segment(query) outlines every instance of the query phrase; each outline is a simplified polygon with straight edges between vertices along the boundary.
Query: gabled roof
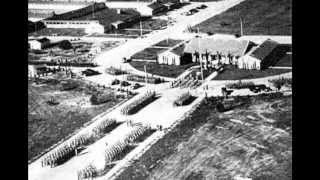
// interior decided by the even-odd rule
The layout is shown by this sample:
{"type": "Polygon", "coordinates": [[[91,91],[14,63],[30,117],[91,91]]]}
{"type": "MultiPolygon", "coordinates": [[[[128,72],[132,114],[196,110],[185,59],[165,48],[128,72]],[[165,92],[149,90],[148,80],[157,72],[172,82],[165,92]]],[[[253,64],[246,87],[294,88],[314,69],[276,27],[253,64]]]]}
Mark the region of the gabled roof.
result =
{"type": "Polygon", "coordinates": [[[164,5],[156,2],[153,3],[148,5],[148,7],[149,7],[153,9],[157,9],[165,7],[164,5]]]}
{"type": "Polygon", "coordinates": [[[268,39],[265,41],[253,51],[252,52],[250,55],[251,56],[261,60],[263,60],[276,48],[279,44],[275,41],[268,39]]]}
{"type": "Polygon", "coordinates": [[[171,52],[175,54],[180,56],[184,54],[185,45],[183,44],[171,50],[171,52]]]}
{"type": "Polygon", "coordinates": [[[205,53],[205,52],[214,53],[218,52],[226,55],[229,53],[235,56],[243,56],[248,46],[249,42],[250,41],[245,40],[227,39],[228,40],[223,39],[219,39],[205,38],[207,39],[199,38],[194,38],[186,45],[185,52],[188,53],[192,53],[196,52],[205,53]]]}

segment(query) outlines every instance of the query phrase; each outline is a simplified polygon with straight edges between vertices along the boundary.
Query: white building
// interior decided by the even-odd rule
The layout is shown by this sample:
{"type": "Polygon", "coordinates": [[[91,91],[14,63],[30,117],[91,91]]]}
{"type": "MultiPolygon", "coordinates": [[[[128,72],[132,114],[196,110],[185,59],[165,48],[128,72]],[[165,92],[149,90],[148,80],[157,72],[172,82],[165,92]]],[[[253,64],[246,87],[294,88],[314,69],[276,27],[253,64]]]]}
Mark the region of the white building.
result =
{"type": "Polygon", "coordinates": [[[265,41],[257,47],[253,48],[249,53],[239,58],[237,62],[238,68],[243,69],[257,69],[255,70],[265,69],[272,65],[278,61],[278,54],[282,52],[277,53],[276,48],[279,44],[275,41],[268,39],[265,41]]]}
{"type": "Polygon", "coordinates": [[[157,4],[156,2],[151,4],[140,6],[139,5],[136,9],[141,15],[142,16],[153,16],[153,15],[158,13],[161,12],[167,11],[168,9],[165,5],[158,3],[157,4]]]}
{"type": "Polygon", "coordinates": [[[174,65],[180,65],[181,62],[180,61],[181,56],[178,54],[169,50],[170,51],[161,52],[163,53],[158,54],[158,62],[159,64],[174,65]]]}
{"type": "Polygon", "coordinates": [[[46,48],[49,44],[50,46],[50,40],[46,38],[42,38],[42,39],[31,40],[28,42],[30,50],[31,49],[36,50],[40,50],[46,48]]]}
{"type": "Polygon", "coordinates": [[[185,49],[185,53],[192,54],[192,61],[197,62],[202,61],[206,67],[214,66],[220,63],[225,64],[235,64],[237,59],[245,54],[247,50],[249,45],[249,41],[243,40],[238,40],[234,38],[233,39],[207,38],[195,38],[188,42],[185,49]]]}
{"type": "Polygon", "coordinates": [[[185,56],[184,55],[184,45],[181,45],[171,50],[167,50],[158,54],[157,58],[157,62],[160,64],[173,65],[180,65],[185,64],[189,62],[191,62],[191,56],[189,59],[185,56]]]}
{"type": "Polygon", "coordinates": [[[44,23],[47,28],[70,28],[81,29],[85,29],[85,32],[90,34],[93,33],[104,33],[105,30],[103,25],[100,24],[99,21],[95,20],[43,20],[42,22],[44,23]]]}

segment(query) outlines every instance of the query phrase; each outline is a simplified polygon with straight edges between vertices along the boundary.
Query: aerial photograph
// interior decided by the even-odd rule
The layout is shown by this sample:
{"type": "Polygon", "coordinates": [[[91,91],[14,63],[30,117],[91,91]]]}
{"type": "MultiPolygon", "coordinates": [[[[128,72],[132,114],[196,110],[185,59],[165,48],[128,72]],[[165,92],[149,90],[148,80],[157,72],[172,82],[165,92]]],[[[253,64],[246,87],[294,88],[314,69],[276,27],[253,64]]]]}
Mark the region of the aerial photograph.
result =
{"type": "Polygon", "coordinates": [[[292,0],[28,0],[28,156],[28,180],[292,180],[292,0]]]}

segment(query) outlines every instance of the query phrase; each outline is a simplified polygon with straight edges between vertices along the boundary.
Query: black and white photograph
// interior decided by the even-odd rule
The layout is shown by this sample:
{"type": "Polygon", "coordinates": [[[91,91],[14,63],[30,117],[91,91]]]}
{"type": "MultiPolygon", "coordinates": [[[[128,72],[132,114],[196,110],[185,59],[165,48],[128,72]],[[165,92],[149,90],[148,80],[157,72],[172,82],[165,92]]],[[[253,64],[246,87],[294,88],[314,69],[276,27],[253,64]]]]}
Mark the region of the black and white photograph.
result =
{"type": "Polygon", "coordinates": [[[27,0],[27,64],[27,152],[27,180],[292,180],[292,174],[292,0],[27,0]]]}

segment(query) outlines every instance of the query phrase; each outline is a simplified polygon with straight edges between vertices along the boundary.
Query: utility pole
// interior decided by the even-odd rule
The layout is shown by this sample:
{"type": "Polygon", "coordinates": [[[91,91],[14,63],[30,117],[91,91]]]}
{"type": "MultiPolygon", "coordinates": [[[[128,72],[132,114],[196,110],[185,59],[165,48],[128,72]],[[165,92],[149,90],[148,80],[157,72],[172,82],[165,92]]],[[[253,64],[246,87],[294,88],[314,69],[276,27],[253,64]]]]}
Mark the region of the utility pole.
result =
{"type": "Polygon", "coordinates": [[[241,36],[243,36],[243,24],[241,16],[240,19],[240,24],[241,32],[241,36]]]}
{"type": "Polygon", "coordinates": [[[198,40],[198,44],[199,56],[200,65],[201,75],[202,82],[203,82],[203,78],[204,80],[203,75],[202,60],[200,49],[200,41],[199,30],[199,26],[198,28],[198,38],[197,36],[198,40]]]}
{"type": "Polygon", "coordinates": [[[142,30],[141,17],[140,20],[140,36],[142,39],[142,30]]]}
{"type": "Polygon", "coordinates": [[[147,85],[147,76],[146,65],[144,65],[145,77],[145,82],[147,85]]]}
{"type": "Polygon", "coordinates": [[[92,5],[93,9],[93,20],[95,16],[94,15],[94,8],[95,2],[93,2],[93,7],[92,5]]]}

